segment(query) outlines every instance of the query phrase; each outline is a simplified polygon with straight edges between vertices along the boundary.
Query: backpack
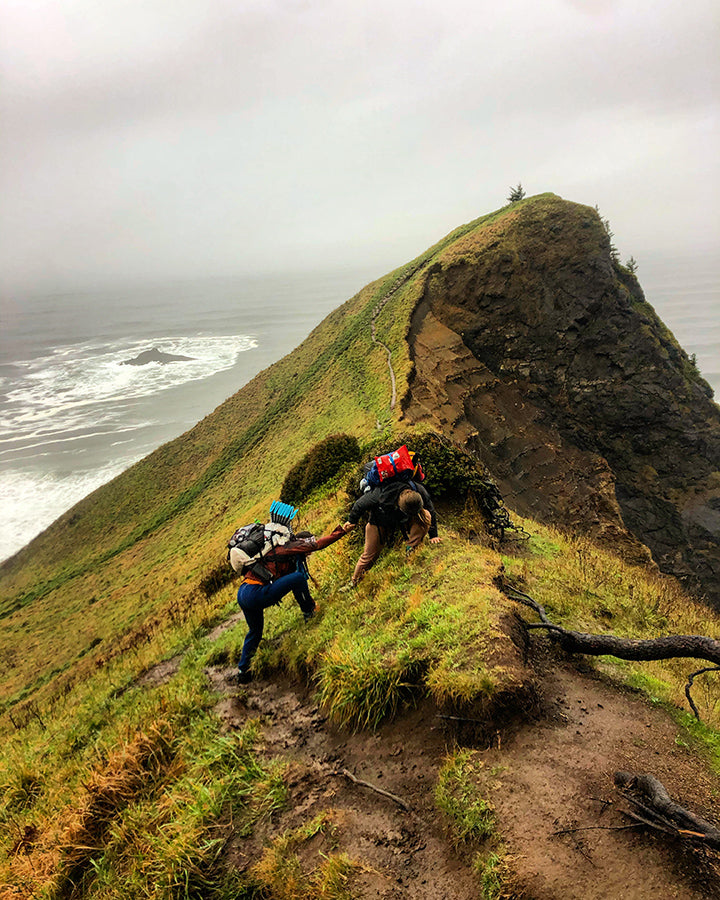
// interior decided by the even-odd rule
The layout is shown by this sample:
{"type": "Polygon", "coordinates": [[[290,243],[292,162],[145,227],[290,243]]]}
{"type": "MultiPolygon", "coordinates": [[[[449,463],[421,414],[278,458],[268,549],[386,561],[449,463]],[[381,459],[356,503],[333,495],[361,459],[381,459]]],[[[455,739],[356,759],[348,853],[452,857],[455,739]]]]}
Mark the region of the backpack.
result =
{"type": "Polygon", "coordinates": [[[387,481],[396,478],[406,481],[413,479],[423,481],[425,476],[417,454],[408,450],[407,446],[403,445],[395,451],[374,458],[372,462],[366,464],[364,475],[360,483],[360,487],[363,492],[369,491],[387,481]]]}
{"type": "Polygon", "coordinates": [[[235,571],[243,575],[250,572],[268,584],[272,579],[271,573],[262,563],[262,559],[275,547],[285,545],[292,537],[292,533],[288,525],[277,522],[271,522],[264,524],[256,522],[237,529],[228,542],[228,560],[235,571]]]}

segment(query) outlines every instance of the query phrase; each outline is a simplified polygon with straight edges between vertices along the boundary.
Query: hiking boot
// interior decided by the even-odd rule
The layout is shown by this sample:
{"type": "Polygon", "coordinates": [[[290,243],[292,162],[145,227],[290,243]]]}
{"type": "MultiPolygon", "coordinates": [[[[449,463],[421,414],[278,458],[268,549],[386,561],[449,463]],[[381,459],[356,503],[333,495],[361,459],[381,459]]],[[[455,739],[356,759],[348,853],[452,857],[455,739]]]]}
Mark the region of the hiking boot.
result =
{"type": "Polygon", "coordinates": [[[339,592],[346,593],[356,589],[357,583],[352,579],[344,585],[339,589],[339,592]]]}
{"type": "Polygon", "coordinates": [[[307,611],[303,611],[304,620],[307,622],[311,620],[317,613],[318,609],[317,602],[311,610],[307,611]]]}
{"type": "Polygon", "coordinates": [[[250,683],[253,679],[252,673],[248,670],[239,670],[237,677],[237,684],[246,684],[250,683]]]}

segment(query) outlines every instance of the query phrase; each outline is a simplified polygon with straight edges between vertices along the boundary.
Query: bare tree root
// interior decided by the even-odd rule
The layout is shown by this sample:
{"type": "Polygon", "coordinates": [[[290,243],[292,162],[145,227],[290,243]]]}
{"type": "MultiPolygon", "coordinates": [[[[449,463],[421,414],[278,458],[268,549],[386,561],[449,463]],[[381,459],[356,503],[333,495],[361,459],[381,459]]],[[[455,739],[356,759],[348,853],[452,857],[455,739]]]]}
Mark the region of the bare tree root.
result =
{"type": "Polygon", "coordinates": [[[331,774],[342,775],[357,785],[367,788],[378,794],[388,798],[405,810],[410,812],[410,808],[406,801],[394,794],[358,778],[351,772],[348,769],[344,768],[340,771],[331,774]]]}
{"type": "Polygon", "coordinates": [[[715,850],[720,850],[720,829],[674,802],[661,782],[651,775],[617,771],[614,776],[615,783],[620,793],[630,805],[629,815],[637,821],[672,835],[701,843],[715,850]]]}
{"type": "Polygon", "coordinates": [[[695,716],[699,719],[699,713],[690,695],[690,690],[696,677],[707,672],[720,670],[720,641],[701,635],[671,635],[653,639],[625,639],[613,635],[591,634],[568,630],[551,622],[548,618],[545,609],[531,597],[502,579],[500,586],[508,597],[534,610],[541,620],[540,624],[523,622],[526,629],[546,629],[551,640],[559,644],[566,652],[593,655],[609,655],[628,660],[658,660],[674,658],[692,658],[705,660],[715,664],[692,673],[689,677],[685,692],[695,716]]]}
{"type": "Polygon", "coordinates": [[[696,706],[692,699],[690,692],[695,678],[708,672],[716,671],[720,671],[720,666],[715,666],[713,667],[706,667],[692,673],[688,677],[688,681],[685,687],[685,693],[690,706],[696,718],[700,721],[700,716],[696,706]]]}

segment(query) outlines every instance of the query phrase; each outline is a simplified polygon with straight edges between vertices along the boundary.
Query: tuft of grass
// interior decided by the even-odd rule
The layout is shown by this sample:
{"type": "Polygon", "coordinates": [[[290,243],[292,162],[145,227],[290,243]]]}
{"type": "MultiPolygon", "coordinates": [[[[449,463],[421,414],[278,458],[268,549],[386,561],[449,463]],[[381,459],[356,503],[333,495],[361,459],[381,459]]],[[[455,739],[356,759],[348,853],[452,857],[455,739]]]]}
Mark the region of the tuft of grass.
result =
{"type": "Polygon", "coordinates": [[[511,884],[513,876],[509,865],[507,856],[502,852],[493,851],[486,853],[479,851],[474,857],[472,865],[473,870],[480,880],[482,900],[499,900],[518,896],[513,890],[511,884]]]}
{"type": "Polygon", "coordinates": [[[0,782],[0,796],[3,800],[0,804],[0,821],[6,821],[15,813],[31,808],[43,791],[43,780],[40,774],[23,762],[17,770],[7,772],[0,782]]]}
{"type": "Polygon", "coordinates": [[[115,752],[102,769],[93,772],[87,784],[85,801],[61,836],[62,856],[58,872],[51,892],[52,896],[62,896],[79,884],[84,883],[106,838],[111,825],[126,807],[140,796],[153,794],[164,778],[177,750],[171,727],[167,721],[151,723],[145,731],[137,734],[132,741],[115,752]]]}
{"type": "Polygon", "coordinates": [[[494,808],[478,794],[477,775],[482,765],[478,758],[477,752],[469,749],[460,749],[447,756],[439,772],[435,793],[435,804],[447,818],[453,843],[457,846],[469,843],[482,841],[494,834],[496,826],[494,808]]]}
{"type": "Polygon", "coordinates": [[[261,892],[261,896],[270,896],[276,900],[352,900],[351,879],[358,866],[344,853],[328,853],[318,852],[321,862],[307,873],[297,853],[301,845],[307,844],[318,836],[332,836],[334,829],[329,813],[323,812],[305,825],[276,837],[265,850],[261,858],[252,868],[251,873],[255,887],[261,892]]]}
{"type": "Polygon", "coordinates": [[[342,726],[357,729],[376,729],[383,720],[394,715],[403,697],[412,686],[408,679],[411,667],[401,664],[393,666],[391,661],[380,658],[367,646],[357,644],[349,647],[334,646],[326,652],[317,675],[320,702],[329,710],[334,720],[342,726]]]}

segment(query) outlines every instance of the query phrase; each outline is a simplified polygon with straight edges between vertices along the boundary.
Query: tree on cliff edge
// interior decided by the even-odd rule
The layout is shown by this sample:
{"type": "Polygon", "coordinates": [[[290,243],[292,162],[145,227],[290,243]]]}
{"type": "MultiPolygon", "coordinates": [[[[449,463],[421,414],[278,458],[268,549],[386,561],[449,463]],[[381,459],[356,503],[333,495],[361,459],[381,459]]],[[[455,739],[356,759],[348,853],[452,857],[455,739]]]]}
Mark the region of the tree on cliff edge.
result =
{"type": "Polygon", "coordinates": [[[517,202],[521,200],[525,197],[525,192],[520,182],[516,187],[510,189],[510,193],[507,198],[508,202],[512,203],[517,202]]]}

